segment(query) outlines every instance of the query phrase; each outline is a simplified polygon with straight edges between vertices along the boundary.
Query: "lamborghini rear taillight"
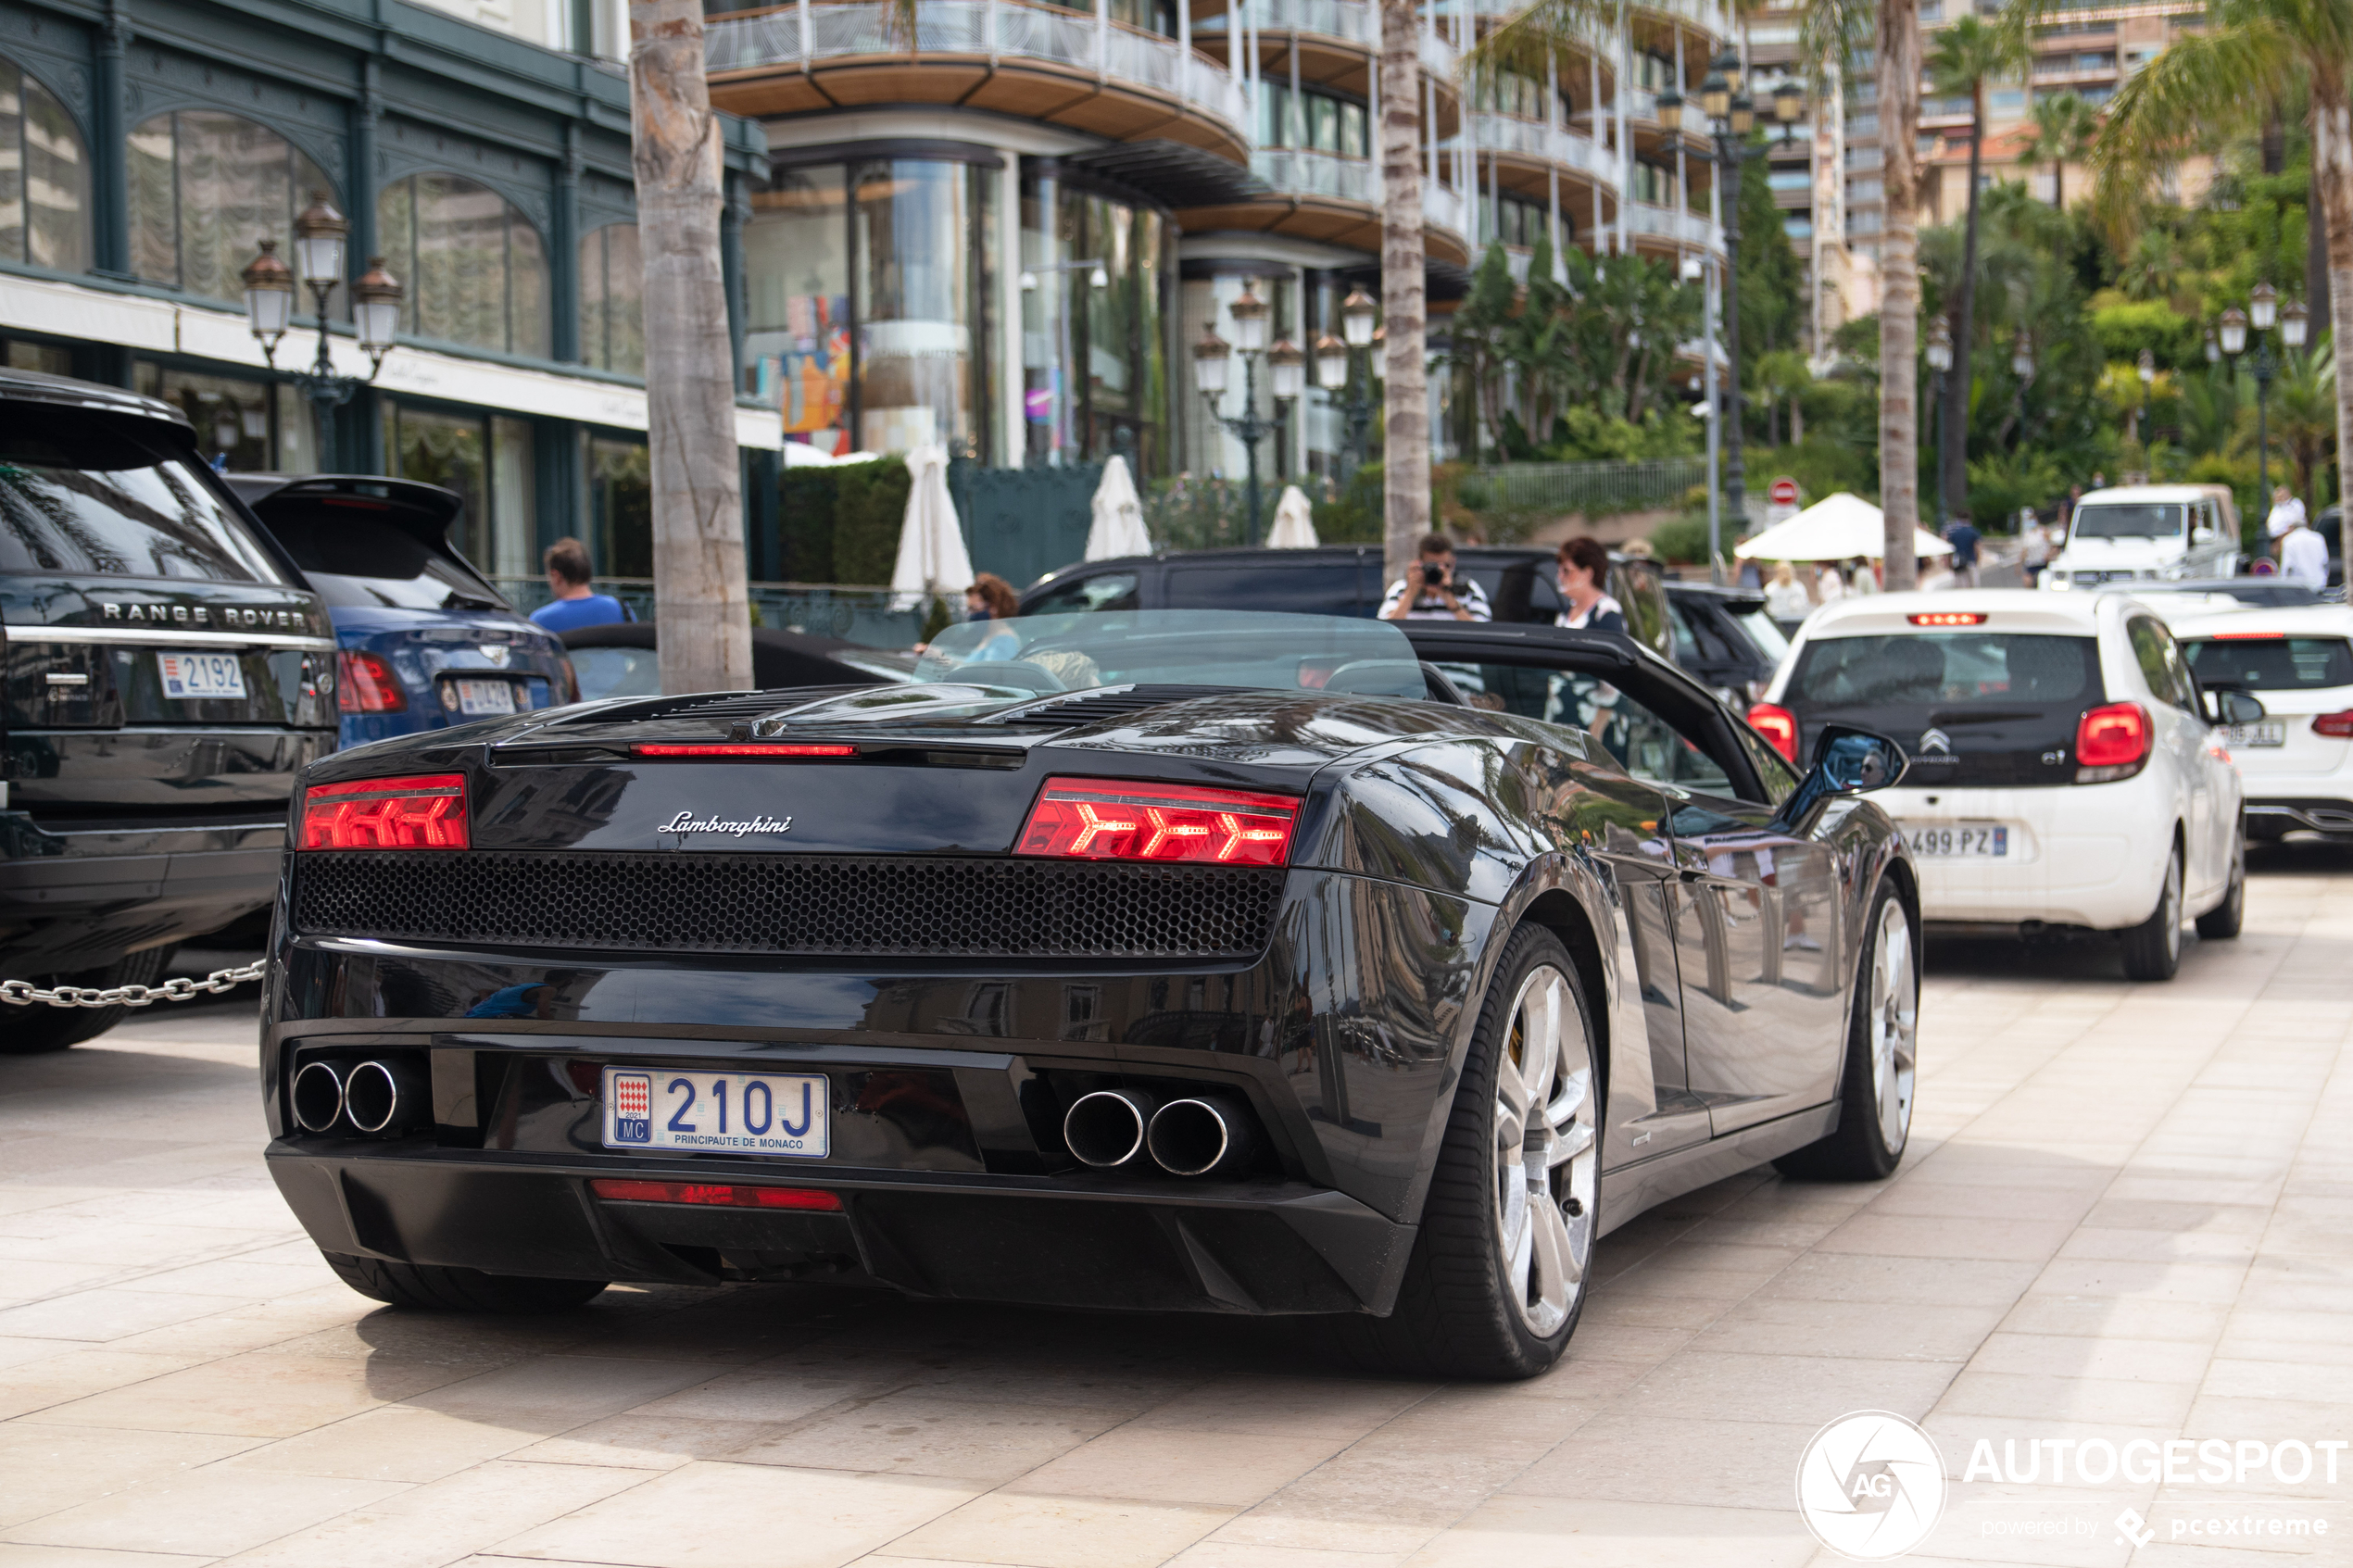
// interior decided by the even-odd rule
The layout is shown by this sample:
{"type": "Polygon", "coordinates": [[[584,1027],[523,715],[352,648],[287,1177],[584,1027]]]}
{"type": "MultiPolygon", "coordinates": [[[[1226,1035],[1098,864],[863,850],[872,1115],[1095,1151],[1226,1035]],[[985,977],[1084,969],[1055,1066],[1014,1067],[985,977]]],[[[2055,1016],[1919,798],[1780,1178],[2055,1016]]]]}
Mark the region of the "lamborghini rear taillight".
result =
{"type": "Polygon", "coordinates": [[[1041,857],[1273,866],[1285,864],[1300,802],[1293,797],[1115,780],[1054,778],[1044,786],[1017,844],[1017,854],[1041,857]]]}
{"type": "Polygon", "coordinates": [[[1762,735],[1788,760],[1793,764],[1798,760],[1799,725],[1793,714],[1784,708],[1770,703],[1759,702],[1752,705],[1747,715],[1750,724],[1762,735]]]}
{"type": "Polygon", "coordinates": [[[346,713],[366,714],[402,712],[408,708],[404,692],[385,660],[377,654],[345,650],[338,653],[338,685],[340,711],[346,713]]]}
{"type": "Polygon", "coordinates": [[[353,781],[311,786],[305,792],[301,833],[302,849],[464,849],[470,847],[463,775],[452,773],[353,781]]]}
{"type": "Polygon", "coordinates": [[[2138,772],[2149,755],[2152,733],[2147,712],[2136,703],[2117,703],[2088,710],[2081,718],[2076,740],[2077,783],[2114,782],[2138,772]]]}

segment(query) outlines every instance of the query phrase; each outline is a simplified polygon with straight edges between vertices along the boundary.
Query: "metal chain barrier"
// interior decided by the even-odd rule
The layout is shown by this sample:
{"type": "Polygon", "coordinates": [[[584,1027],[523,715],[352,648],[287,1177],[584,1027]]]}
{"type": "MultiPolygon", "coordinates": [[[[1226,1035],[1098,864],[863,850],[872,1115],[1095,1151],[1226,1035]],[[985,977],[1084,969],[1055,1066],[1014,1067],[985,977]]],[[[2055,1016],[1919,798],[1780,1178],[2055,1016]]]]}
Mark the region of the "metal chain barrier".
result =
{"type": "Polygon", "coordinates": [[[200,995],[228,992],[240,984],[263,979],[267,963],[256,963],[237,968],[214,971],[203,980],[175,978],[153,986],[139,985],[106,988],[61,987],[46,990],[23,980],[0,981],[0,1001],[23,1006],[44,1003],[55,1007],[145,1007],[158,1001],[184,1001],[200,995]]]}

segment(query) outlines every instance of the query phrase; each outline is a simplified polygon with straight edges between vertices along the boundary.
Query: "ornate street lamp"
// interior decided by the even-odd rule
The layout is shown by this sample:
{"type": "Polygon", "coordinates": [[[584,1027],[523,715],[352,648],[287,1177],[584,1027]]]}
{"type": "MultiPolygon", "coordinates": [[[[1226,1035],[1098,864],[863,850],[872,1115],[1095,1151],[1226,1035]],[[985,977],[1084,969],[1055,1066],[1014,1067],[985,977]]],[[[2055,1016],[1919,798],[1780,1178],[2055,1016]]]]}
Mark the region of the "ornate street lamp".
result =
{"type": "Polygon", "coordinates": [[[1306,355],[1286,337],[1269,350],[1267,339],[1268,303],[1255,295],[1256,279],[1245,279],[1242,294],[1227,307],[1235,337],[1231,345],[1216,336],[1213,324],[1205,328],[1203,339],[1194,346],[1195,383],[1212,420],[1244,444],[1247,458],[1248,543],[1254,547],[1259,543],[1261,506],[1257,449],[1262,439],[1283,429],[1289,405],[1303,394],[1306,355]],[[1241,354],[1244,369],[1244,409],[1239,417],[1221,414],[1217,403],[1228,385],[1227,362],[1234,352],[1241,354]],[[1257,366],[1262,358],[1268,359],[1272,395],[1278,407],[1275,419],[1261,419],[1256,410],[1257,366]]]}
{"type": "Polygon", "coordinates": [[[271,237],[258,241],[258,254],[242,274],[249,330],[261,345],[266,364],[275,372],[274,351],[290,327],[296,277],[312,291],[318,345],[309,369],[278,373],[299,389],[311,403],[318,426],[320,461],[326,466],[338,466],[334,427],[334,410],[352,399],[360,386],[373,382],[396,336],[404,291],[378,257],[371,257],[368,271],[352,286],[356,336],[371,365],[366,378],[337,375],[330,354],[329,309],[335,288],[344,282],[349,224],[322,193],[313,193],[313,202],[295,221],[295,267],[291,269],[276,255],[277,242],[271,237]]]}
{"type": "Polygon", "coordinates": [[[2276,287],[2261,282],[2251,291],[2247,311],[2243,315],[2235,307],[2226,310],[2221,320],[2221,349],[2234,359],[2245,350],[2250,327],[2258,338],[2253,370],[2259,391],[2259,493],[2267,507],[2270,501],[2268,425],[2268,393],[2280,367],[2272,353],[2268,335],[2276,328],[2283,345],[2289,350],[2301,350],[2309,333],[2309,309],[2299,301],[2281,309],[2276,287]]]}
{"type": "Polygon", "coordinates": [[[1348,395],[1340,407],[1347,424],[1348,471],[1352,473],[1368,458],[1366,444],[1373,408],[1371,383],[1378,368],[1368,364],[1361,376],[1351,375],[1357,355],[1372,348],[1377,339],[1378,306],[1361,286],[1353,288],[1340,306],[1341,338],[1335,340],[1327,334],[1317,345],[1319,383],[1336,394],[1346,387],[1348,395]]]}
{"type": "MultiPolygon", "coordinates": [[[[1955,361],[1954,345],[1948,320],[1940,316],[1931,320],[1927,332],[1924,357],[1932,373],[1932,400],[1937,411],[1937,472],[1943,472],[1944,446],[1947,437],[1944,392],[1945,377],[1955,361]]],[[[1941,483],[1935,487],[1934,521],[1941,534],[1946,521],[1944,491],[1941,483]]]]}

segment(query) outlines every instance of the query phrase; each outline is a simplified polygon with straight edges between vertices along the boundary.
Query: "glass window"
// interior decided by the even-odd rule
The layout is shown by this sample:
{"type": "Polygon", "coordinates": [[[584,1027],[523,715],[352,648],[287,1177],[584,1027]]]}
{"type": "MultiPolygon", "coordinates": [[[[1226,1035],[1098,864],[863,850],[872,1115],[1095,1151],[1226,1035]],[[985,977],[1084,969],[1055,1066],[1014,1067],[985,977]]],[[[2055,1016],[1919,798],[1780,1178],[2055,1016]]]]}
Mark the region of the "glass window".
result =
{"type": "Polygon", "coordinates": [[[533,424],[525,419],[494,416],[491,420],[491,539],[482,540],[479,528],[469,550],[471,559],[497,575],[515,577],[533,576],[535,567],[535,453],[533,424]]]}
{"type": "Polygon", "coordinates": [[[2074,512],[2070,533],[2070,538],[2176,537],[2183,533],[2185,508],[2180,503],[2106,503],[2079,506],[2074,512]]]}
{"type": "Polygon", "coordinates": [[[579,245],[579,326],[581,362],[617,373],[643,376],[645,364],[642,305],[644,275],[637,226],[633,223],[611,223],[598,229],[584,237],[579,245]]]}
{"type": "Polygon", "coordinates": [[[786,169],[753,195],[753,215],[743,234],[748,306],[746,359],[756,384],[773,386],[787,436],[813,444],[828,454],[846,451],[850,355],[846,169],[840,164],[786,169]]]}
{"type": "Polygon", "coordinates": [[[98,425],[71,412],[19,407],[0,430],[0,572],[56,571],[132,577],[275,583],[283,578],[245,527],[182,458],[124,428],[132,420],[98,425]]]}
{"type": "Polygon", "coordinates": [[[1342,102],[1339,107],[1340,151],[1347,156],[1367,159],[1371,155],[1369,145],[1366,109],[1358,104],[1342,102]]]}
{"type": "MultiPolygon", "coordinates": [[[[292,236],[294,217],[320,194],[332,198],[333,186],[317,164],[273,132],[250,121],[216,111],[182,110],[152,118],[134,129],[129,140],[132,262],[137,276],[204,297],[243,306],[242,270],[256,257],[258,237],[276,237],[283,258],[293,266],[292,236]]],[[[348,290],[338,290],[332,311],[339,319],[347,319],[348,290]]],[[[311,298],[306,291],[296,302],[297,315],[307,314],[311,298]]]]}
{"type": "Polygon", "coordinates": [[[494,591],[466,567],[443,556],[392,519],[396,507],[339,495],[331,505],[277,505],[268,520],[275,536],[303,571],[308,583],[330,607],[420,608],[505,608],[494,591]]]}
{"type": "Polygon", "coordinates": [[[895,160],[862,163],[851,169],[853,259],[858,291],[858,401],[861,451],[897,452],[929,444],[962,445],[975,438],[978,402],[974,347],[981,320],[976,262],[987,171],[961,162],[895,160]]]}
{"type": "Polygon", "coordinates": [[[449,543],[471,559],[480,559],[472,534],[488,516],[486,484],[486,433],[482,419],[409,408],[387,399],[385,417],[385,448],[393,476],[435,484],[458,494],[464,504],[462,512],[448,533],[449,543]]]}
{"type": "Polygon", "coordinates": [[[1837,709],[1899,705],[2095,701],[2101,689],[2095,640],[2060,636],[1960,633],[1831,638],[1809,644],[1790,684],[1789,696],[1809,707],[1837,709]]]}
{"type": "Polygon", "coordinates": [[[589,445],[591,501],[591,538],[599,572],[604,576],[650,578],[653,574],[650,513],[649,452],[643,442],[592,437],[589,445]]]}
{"type": "Polygon", "coordinates": [[[378,197],[378,238],[393,270],[408,282],[402,329],[411,335],[542,358],[549,353],[550,329],[547,267],[538,233],[520,211],[491,189],[457,175],[433,173],[409,176],[386,186],[378,197]]]}
{"type": "Polygon", "coordinates": [[[2344,638],[2296,636],[2280,633],[2257,633],[2188,641],[2183,645],[2196,678],[2201,684],[2266,691],[2322,689],[2353,685],[2353,649],[2344,638]]]}
{"type": "Polygon", "coordinates": [[[2151,692],[2158,699],[2195,712],[2196,709],[2188,670],[2171,633],[2156,619],[2137,615],[2127,621],[2128,639],[2151,692]]]}
{"type": "Polygon", "coordinates": [[[57,375],[70,376],[74,374],[74,356],[71,349],[62,345],[49,344],[17,338],[0,339],[0,362],[14,370],[25,370],[57,375]]]}
{"type": "Polygon", "coordinates": [[[1134,572],[1115,572],[1083,578],[1057,584],[1038,596],[1024,610],[1025,615],[1038,616],[1055,614],[1138,608],[1139,577],[1134,572]]]}
{"type": "Polygon", "coordinates": [[[136,365],[136,390],[174,405],[186,415],[195,428],[200,451],[222,458],[223,469],[243,472],[269,471],[277,466],[273,461],[273,401],[268,383],[196,374],[142,360],[136,365]]]}
{"type": "Polygon", "coordinates": [[[1589,674],[1507,663],[1441,661],[1438,666],[1474,708],[1586,729],[1630,774],[1647,781],[1727,796],[1736,793],[1725,767],[1625,690],[1589,674]]]}
{"type": "Polygon", "coordinates": [[[90,267],[92,215],[88,155],[78,131],[57,97],[6,59],[0,59],[0,259],[64,271],[82,271],[90,267]]]}

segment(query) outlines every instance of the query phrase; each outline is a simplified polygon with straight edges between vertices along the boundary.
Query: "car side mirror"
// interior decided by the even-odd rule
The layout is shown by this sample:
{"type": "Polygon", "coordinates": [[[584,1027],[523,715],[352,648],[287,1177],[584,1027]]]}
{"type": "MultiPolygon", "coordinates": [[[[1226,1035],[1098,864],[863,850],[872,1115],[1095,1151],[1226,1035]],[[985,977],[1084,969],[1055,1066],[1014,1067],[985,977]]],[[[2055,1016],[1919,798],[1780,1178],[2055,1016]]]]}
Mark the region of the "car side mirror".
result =
{"type": "Polygon", "coordinates": [[[2201,525],[2192,529],[2192,543],[2202,545],[2211,543],[2215,536],[2215,531],[2211,526],[2201,525]]]}
{"type": "Polygon", "coordinates": [[[2210,722],[2221,725],[2246,725],[2266,718],[2267,710],[2261,701],[2251,694],[2235,688],[2217,688],[2203,692],[2210,722]]]}
{"type": "Polygon", "coordinates": [[[1817,745],[1814,763],[1779,815],[1781,824],[1793,828],[1801,826],[1818,806],[1828,798],[1890,787],[1900,782],[1908,768],[1908,757],[1895,742],[1879,734],[1849,726],[1834,724],[1825,727],[1817,745]]]}

